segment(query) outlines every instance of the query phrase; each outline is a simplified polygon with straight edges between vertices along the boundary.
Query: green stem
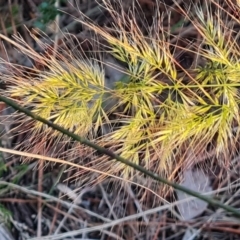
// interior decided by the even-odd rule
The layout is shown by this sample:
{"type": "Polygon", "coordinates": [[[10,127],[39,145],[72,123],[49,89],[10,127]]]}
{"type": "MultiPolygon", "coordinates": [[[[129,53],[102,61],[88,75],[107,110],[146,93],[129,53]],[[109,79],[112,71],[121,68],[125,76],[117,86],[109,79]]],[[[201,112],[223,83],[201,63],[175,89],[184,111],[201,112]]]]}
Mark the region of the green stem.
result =
{"type": "Polygon", "coordinates": [[[236,216],[240,218],[240,211],[237,209],[230,206],[224,204],[212,198],[203,195],[197,192],[184,187],[180,185],[163,178],[156,174],[140,166],[135,164],[132,162],[125,159],[111,151],[107,149],[97,145],[86,139],[71,132],[33,113],[27,109],[19,105],[15,102],[10,99],[0,95],[0,101],[4,102],[8,105],[19,111],[36,120],[41,122],[58,131],[70,137],[74,140],[79,142],[92,148],[96,150],[100,153],[104,154],[110,157],[111,160],[114,159],[127,165],[131,167],[156,180],[183,192],[187,194],[198,198],[204,201],[213,206],[219,207],[227,211],[232,213],[236,216]]]}

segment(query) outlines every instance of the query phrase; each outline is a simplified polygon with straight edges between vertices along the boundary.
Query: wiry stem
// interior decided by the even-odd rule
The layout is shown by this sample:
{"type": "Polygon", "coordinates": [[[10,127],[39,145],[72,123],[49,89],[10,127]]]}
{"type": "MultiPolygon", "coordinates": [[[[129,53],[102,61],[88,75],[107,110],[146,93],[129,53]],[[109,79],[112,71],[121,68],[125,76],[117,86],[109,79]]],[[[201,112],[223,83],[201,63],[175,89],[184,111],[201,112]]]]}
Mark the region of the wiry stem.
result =
{"type": "Polygon", "coordinates": [[[198,193],[198,192],[191,190],[180,185],[167,180],[167,179],[163,178],[156,174],[140,166],[135,164],[132,162],[125,159],[111,151],[107,149],[97,145],[88,140],[69,131],[33,113],[29,110],[21,106],[15,102],[10,99],[0,95],[0,100],[4,102],[8,105],[34,119],[41,122],[58,131],[70,137],[74,140],[79,142],[92,148],[96,150],[100,153],[104,154],[110,157],[110,161],[114,159],[137,170],[150,177],[175,189],[179,190],[204,201],[213,206],[216,206],[234,214],[236,216],[240,218],[240,211],[237,209],[227,205],[221,203],[221,202],[198,193]]]}

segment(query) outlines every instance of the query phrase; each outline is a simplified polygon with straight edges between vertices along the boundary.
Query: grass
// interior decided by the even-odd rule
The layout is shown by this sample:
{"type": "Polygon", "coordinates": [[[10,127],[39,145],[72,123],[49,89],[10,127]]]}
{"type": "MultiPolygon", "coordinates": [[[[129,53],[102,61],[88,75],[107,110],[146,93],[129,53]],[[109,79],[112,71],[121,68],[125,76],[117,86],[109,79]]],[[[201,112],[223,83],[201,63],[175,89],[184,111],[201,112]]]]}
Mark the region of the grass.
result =
{"type": "MultiPolygon", "coordinates": [[[[156,166],[154,171],[167,176],[178,166],[177,159],[185,157],[193,151],[194,157],[189,159],[190,163],[194,163],[198,155],[202,155],[208,152],[207,147],[211,145],[214,155],[226,157],[234,150],[239,137],[237,132],[233,130],[239,123],[239,109],[238,86],[239,70],[237,37],[232,29],[226,26],[223,18],[226,14],[219,8],[216,16],[212,16],[211,5],[204,12],[199,5],[193,7],[195,15],[188,17],[202,39],[205,48],[197,49],[198,55],[205,59],[204,67],[197,66],[191,69],[195,76],[189,76],[188,71],[181,69],[185,76],[179,78],[179,72],[168,40],[171,36],[168,31],[164,30],[155,22],[153,32],[159,32],[158,36],[152,36],[149,27],[149,36],[144,36],[134,20],[123,12],[119,14],[111,5],[107,4],[108,9],[114,20],[115,34],[110,33],[104,29],[84,20],[84,24],[101,36],[107,43],[108,53],[125,65],[124,76],[109,88],[104,75],[105,67],[104,56],[100,63],[96,56],[89,60],[83,57],[79,58],[70,52],[42,55],[31,49],[25,50],[18,44],[14,44],[36,61],[42,61],[46,71],[35,69],[34,74],[29,76],[23,71],[21,75],[11,76],[11,82],[14,78],[14,85],[8,89],[8,96],[20,99],[25,106],[31,108],[33,112],[53,122],[82,136],[86,136],[100,144],[112,145],[117,146],[116,152],[128,159],[149,169],[152,165],[156,166]],[[99,128],[103,128],[104,124],[110,125],[112,130],[106,135],[98,135],[99,128]],[[123,109],[109,108],[107,102],[117,98],[116,105],[123,109]],[[110,123],[109,116],[114,116],[110,123]]],[[[119,164],[110,166],[110,171],[115,174],[119,173],[126,178],[133,176],[132,170],[124,165],[119,164]]],[[[57,133],[43,127],[41,123],[34,123],[33,135],[37,136],[42,133],[55,138],[57,133]]],[[[221,159],[219,163],[226,166],[227,162],[221,159]]],[[[45,48],[50,46],[40,44],[45,48]]],[[[9,77],[5,76],[7,82],[9,77]]]]}
{"type": "MultiPolygon", "coordinates": [[[[200,166],[210,172],[219,167],[231,171],[239,166],[233,166],[233,158],[238,157],[239,137],[239,43],[239,36],[237,32],[239,8],[226,1],[225,8],[220,6],[220,2],[208,0],[204,6],[198,3],[187,6],[175,2],[173,7],[168,7],[168,12],[160,11],[162,5],[160,4],[152,24],[148,26],[146,20],[143,25],[139,24],[140,19],[132,8],[127,13],[120,4],[111,5],[108,1],[104,1],[104,7],[112,20],[112,26],[102,26],[82,15],[74,20],[81,23],[83,28],[96,35],[92,42],[92,52],[88,52],[83,43],[79,41],[74,46],[73,41],[77,39],[66,34],[66,42],[56,49],[56,42],[47,43],[48,39],[36,32],[31,33],[32,39],[41,47],[41,52],[35,50],[19,36],[14,36],[14,41],[2,34],[0,37],[14,46],[34,62],[34,66],[30,68],[23,67],[19,70],[17,65],[4,63],[9,67],[10,71],[2,76],[8,87],[2,94],[16,100],[23,106],[42,117],[111,150],[134,163],[163,176],[170,180],[177,179],[186,168],[200,166]],[[173,27],[163,22],[170,19],[163,14],[174,14],[175,10],[182,17],[173,27]],[[184,36],[184,29],[187,22],[195,37],[184,36]],[[191,62],[187,67],[183,67],[184,56],[190,56],[191,62]],[[69,48],[67,41],[72,41],[69,48]]],[[[76,179],[84,184],[100,184],[108,174],[127,181],[148,182],[143,184],[167,199],[170,191],[162,186],[152,187],[154,183],[124,164],[110,161],[107,157],[77,143],[44,125],[18,114],[19,133],[27,130],[27,139],[20,144],[20,149],[35,154],[47,155],[65,159],[89,168],[79,172],[70,167],[68,180],[76,179]],[[105,173],[105,175],[96,175],[96,171],[105,173]],[[93,176],[98,176],[95,181],[93,176]]],[[[144,191],[141,197],[141,203],[147,200],[148,190],[144,191]]],[[[123,181],[118,181],[122,188],[126,188],[123,181]]],[[[227,171],[222,171],[222,176],[226,176],[227,171]]]]}

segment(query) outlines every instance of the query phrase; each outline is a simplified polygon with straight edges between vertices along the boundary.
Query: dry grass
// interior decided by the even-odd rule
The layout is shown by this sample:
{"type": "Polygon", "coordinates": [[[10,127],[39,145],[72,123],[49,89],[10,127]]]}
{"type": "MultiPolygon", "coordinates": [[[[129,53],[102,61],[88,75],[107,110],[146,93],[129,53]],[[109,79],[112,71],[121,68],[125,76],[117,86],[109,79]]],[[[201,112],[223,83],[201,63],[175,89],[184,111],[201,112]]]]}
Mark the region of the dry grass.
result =
{"type": "MultiPolygon", "coordinates": [[[[21,25],[18,29],[12,18],[12,30],[23,32],[24,38],[14,36],[12,43],[5,27],[3,25],[3,36],[5,47],[1,47],[1,57],[5,59],[10,58],[11,64],[3,63],[2,78],[5,82],[7,89],[4,93],[12,96],[20,103],[46,118],[115,151],[125,157],[173,180],[177,180],[183,170],[190,166],[196,166],[205,170],[211,178],[213,187],[221,201],[239,208],[239,189],[238,185],[239,173],[238,155],[239,139],[239,81],[239,43],[237,35],[239,10],[238,6],[229,1],[222,2],[212,1],[179,2],[171,3],[167,1],[156,4],[155,1],[141,0],[133,6],[125,1],[99,9],[99,5],[93,1],[82,1],[74,8],[70,2],[60,8],[71,15],[64,14],[56,19],[61,31],[54,25],[50,25],[45,34],[34,31],[28,32],[21,25]],[[108,69],[121,78],[114,88],[104,85],[104,73],[108,69]],[[21,61],[23,54],[15,55],[12,46],[16,47],[28,56],[28,60],[21,61]],[[111,54],[117,61],[104,60],[111,54]],[[112,62],[118,69],[113,71],[112,62]],[[31,32],[32,38],[27,37],[31,32]],[[116,104],[112,105],[112,98],[116,104]]],[[[16,126],[11,126],[13,141],[7,138],[7,147],[24,150],[24,152],[11,152],[7,155],[3,155],[2,161],[6,169],[2,174],[1,193],[3,205],[14,214],[9,219],[14,237],[24,239],[66,239],[70,237],[76,239],[182,239],[185,231],[191,228],[199,230],[200,239],[239,239],[239,221],[219,210],[210,207],[199,217],[188,222],[179,220],[175,207],[178,203],[170,191],[121,164],[112,162],[92,150],[71,141],[67,138],[18,114],[14,117],[16,126]],[[19,167],[19,160],[24,160],[24,167],[19,167]],[[52,161],[56,164],[46,164],[52,161]]],[[[33,5],[23,4],[33,11],[38,11],[38,1],[33,5]]],[[[34,22],[34,15],[29,17],[34,22]]]]}

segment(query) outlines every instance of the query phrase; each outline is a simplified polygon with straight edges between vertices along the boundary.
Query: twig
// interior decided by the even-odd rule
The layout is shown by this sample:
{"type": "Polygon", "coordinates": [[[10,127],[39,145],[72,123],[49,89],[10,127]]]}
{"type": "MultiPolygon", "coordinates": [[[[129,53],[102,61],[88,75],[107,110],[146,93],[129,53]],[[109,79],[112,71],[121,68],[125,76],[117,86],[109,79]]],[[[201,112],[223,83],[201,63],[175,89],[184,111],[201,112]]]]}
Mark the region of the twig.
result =
{"type": "Polygon", "coordinates": [[[139,165],[127,160],[111,151],[92,142],[65,129],[60,126],[53,123],[33,113],[29,110],[21,106],[12,100],[3,96],[0,96],[0,100],[11,106],[16,110],[21,112],[34,119],[41,122],[54,129],[72,138],[72,139],[90,147],[96,150],[100,153],[107,155],[110,159],[108,160],[116,160],[126,165],[131,167],[140,172],[154,179],[178,190],[202,200],[213,206],[222,208],[223,209],[234,214],[236,216],[240,218],[240,211],[237,209],[227,205],[221,203],[213,198],[207,197],[195,191],[189,189],[185,187],[161,177],[159,175],[152,172],[139,165]]]}
{"type": "MultiPolygon", "coordinates": [[[[37,236],[40,237],[41,237],[42,233],[41,234],[42,226],[42,199],[40,195],[38,198],[38,202],[37,206],[38,210],[37,219],[38,220],[37,227],[37,236]]],[[[39,192],[43,192],[42,189],[43,171],[43,161],[40,161],[38,171],[38,190],[39,192]]]]}

